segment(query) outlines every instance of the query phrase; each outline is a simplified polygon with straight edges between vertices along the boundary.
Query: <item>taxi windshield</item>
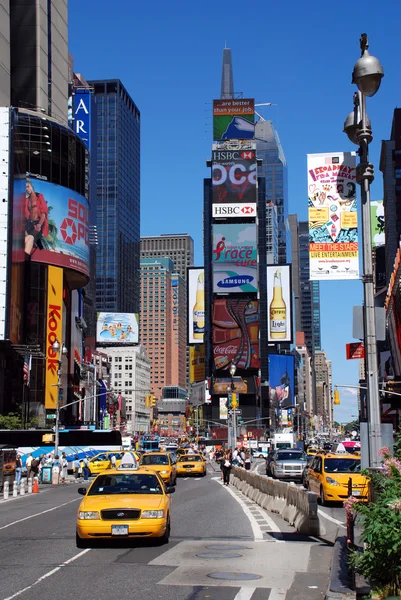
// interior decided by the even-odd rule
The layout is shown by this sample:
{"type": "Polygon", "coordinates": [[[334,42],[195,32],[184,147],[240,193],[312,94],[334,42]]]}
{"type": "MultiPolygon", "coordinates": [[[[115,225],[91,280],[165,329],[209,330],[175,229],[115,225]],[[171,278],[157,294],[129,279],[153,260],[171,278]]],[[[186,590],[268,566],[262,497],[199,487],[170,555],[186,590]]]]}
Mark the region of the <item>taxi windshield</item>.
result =
{"type": "Polygon", "coordinates": [[[169,464],[168,457],[164,455],[146,455],[141,458],[141,465],[167,465],[169,464]]]}
{"type": "Polygon", "coordinates": [[[184,455],[186,456],[181,456],[178,461],[179,462],[187,462],[189,461],[194,462],[201,461],[201,457],[197,455],[184,455]]]}
{"type": "Polygon", "coordinates": [[[348,458],[326,458],[324,461],[324,471],[327,473],[351,473],[360,472],[361,468],[360,464],[360,460],[352,460],[348,458]]]}
{"type": "Polygon", "coordinates": [[[161,485],[158,479],[155,475],[147,474],[126,474],[99,475],[91,487],[88,492],[88,496],[97,495],[128,494],[163,494],[161,485]]]}

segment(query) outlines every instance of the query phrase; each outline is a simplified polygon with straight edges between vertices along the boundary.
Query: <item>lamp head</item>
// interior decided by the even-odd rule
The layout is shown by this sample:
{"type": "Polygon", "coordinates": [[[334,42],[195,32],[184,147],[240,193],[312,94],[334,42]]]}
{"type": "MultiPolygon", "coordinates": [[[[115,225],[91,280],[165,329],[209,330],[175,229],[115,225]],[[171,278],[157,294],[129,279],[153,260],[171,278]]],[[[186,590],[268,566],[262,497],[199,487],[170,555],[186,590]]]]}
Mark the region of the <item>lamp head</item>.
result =
{"type": "Polygon", "coordinates": [[[67,355],[68,354],[68,350],[64,343],[63,344],[62,349],[62,353],[63,355],[67,355]]]}
{"type": "Polygon", "coordinates": [[[236,365],[233,363],[232,362],[229,370],[231,376],[233,377],[235,375],[236,371],[236,365]]]}
{"type": "MultiPolygon", "coordinates": [[[[359,98],[359,94],[355,92],[354,97],[354,110],[349,113],[344,123],[344,127],[343,131],[345,132],[352,143],[359,145],[359,139],[358,135],[360,130],[362,126],[362,117],[360,107],[359,98]]],[[[368,129],[371,129],[371,123],[369,118],[366,114],[366,125],[368,129]]]]}
{"type": "Polygon", "coordinates": [[[57,339],[56,339],[54,343],[53,342],[52,347],[53,351],[58,353],[60,350],[60,344],[57,339]]]}
{"type": "Polygon", "coordinates": [[[361,56],[355,64],[352,76],[352,83],[356,84],[361,93],[369,97],[374,96],[380,87],[382,77],[384,76],[384,71],[382,66],[377,58],[369,54],[368,47],[369,47],[367,35],[362,33],[360,40],[361,50],[361,56]]]}

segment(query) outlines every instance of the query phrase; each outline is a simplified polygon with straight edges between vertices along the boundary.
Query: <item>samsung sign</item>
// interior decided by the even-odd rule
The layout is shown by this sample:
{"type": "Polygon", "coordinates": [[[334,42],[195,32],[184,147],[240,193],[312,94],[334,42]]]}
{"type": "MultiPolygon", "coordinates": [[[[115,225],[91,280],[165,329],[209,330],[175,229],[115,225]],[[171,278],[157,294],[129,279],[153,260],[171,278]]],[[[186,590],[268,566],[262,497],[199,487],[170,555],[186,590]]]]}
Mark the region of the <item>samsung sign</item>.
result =
{"type": "Polygon", "coordinates": [[[240,203],[238,204],[231,203],[227,204],[212,204],[212,214],[213,218],[241,218],[245,217],[256,218],[256,203],[240,203]]]}
{"type": "Polygon", "coordinates": [[[92,101],[91,90],[83,88],[81,89],[76,89],[74,96],[73,109],[73,126],[74,132],[78,135],[88,148],[90,147],[90,134],[91,112],[91,103],[92,101]]]}

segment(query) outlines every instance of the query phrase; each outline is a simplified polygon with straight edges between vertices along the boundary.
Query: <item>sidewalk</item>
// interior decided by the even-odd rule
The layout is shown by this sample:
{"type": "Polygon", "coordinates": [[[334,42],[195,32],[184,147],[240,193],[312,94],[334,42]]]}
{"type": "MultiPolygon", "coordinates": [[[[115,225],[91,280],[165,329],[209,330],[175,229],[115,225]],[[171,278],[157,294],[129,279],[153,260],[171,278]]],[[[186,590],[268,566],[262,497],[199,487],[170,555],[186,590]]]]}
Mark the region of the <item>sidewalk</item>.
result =
{"type": "MultiPolygon", "coordinates": [[[[68,475],[66,483],[60,483],[56,485],[49,483],[43,483],[39,481],[39,493],[62,488],[62,487],[76,483],[90,483],[85,481],[82,479],[77,479],[72,475],[68,475]]],[[[35,497],[38,493],[32,493],[28,494],[27,489],[27,482],[25,488],[25,494],[21,495],[18,490],[18,494],[15,498],[13,495],[13,486],[10,486],[9,493],[9,497],[6,501],[4,498],[4,489],[0,494],[0,505],[23,498],[28,497],[35,497]]]]}

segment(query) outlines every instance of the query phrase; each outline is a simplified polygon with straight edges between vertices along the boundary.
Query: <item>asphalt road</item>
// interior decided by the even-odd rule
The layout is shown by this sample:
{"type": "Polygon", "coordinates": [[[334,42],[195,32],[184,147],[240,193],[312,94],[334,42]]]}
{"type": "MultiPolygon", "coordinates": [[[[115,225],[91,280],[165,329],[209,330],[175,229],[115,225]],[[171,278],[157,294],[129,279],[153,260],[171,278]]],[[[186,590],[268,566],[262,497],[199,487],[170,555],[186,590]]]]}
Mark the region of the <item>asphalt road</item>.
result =
{"type": "Polygon", "coordinates": [[[90,600],[143,600],[298,600],[323,600],[327,587],[332,545],[322,540],[300,536],[280,518],[268,513],[247,499],[234,488],[221,486],[219,471],[209,464],[209,472],[206,478],[179,479],[173,499],[171,536],[169,544],[161,547],[142,541],[118,542],[80,551],[75,547],[75,519],[80,499],[75,482],[55,489],[42,487],[40,493],[0,503],[0,600],[65,600],[71,598],[90,600]]]}

